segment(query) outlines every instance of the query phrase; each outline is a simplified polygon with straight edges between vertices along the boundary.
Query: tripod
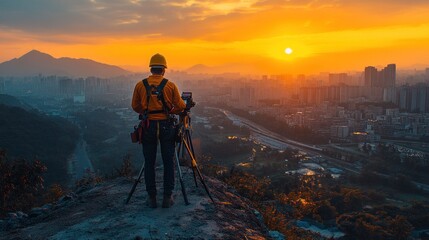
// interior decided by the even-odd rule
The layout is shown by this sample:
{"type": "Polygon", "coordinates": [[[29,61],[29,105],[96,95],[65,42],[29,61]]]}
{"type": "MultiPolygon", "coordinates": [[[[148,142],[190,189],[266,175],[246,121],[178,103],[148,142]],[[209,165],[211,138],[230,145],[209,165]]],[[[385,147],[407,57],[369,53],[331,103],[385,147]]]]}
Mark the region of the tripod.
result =
{"type": "Polygon", "coordinates": [[[181,173],[179,157],[181,153],[182,158],[186,157],[185,156],[185,151],[187,152],[189,157],[191,161],[191,165],[195,184],[196,187],[198,187],[197,180],[197,175],[205,190],[207,194],[213,203],[215,202],[210,193],[202,175],[198,167],[195,155],[193,146],[190,132],[191,126],[191,119],[189,115],[189,110],[185,110],[183,114],[180,115],[179,124],[179,131],[178,135],[179,137],[178,141],[177,149],[175,153],[176,161],[178,165],[179,177],[181,185],[182,191],[186,204],[188,204],[186,192],[184,187],[182,173],[181,173]]]}
{"type": "MultiPolygon", "coordinates": [[[[189,110],[185,110],[180,116],[179,119],[178,132],[176,142],[176,147],[174,157],[176,161],[182,193],[183,195],[185,204],[188,205],[190,204],[188,200],[186,191],[183,179],[183,175],[181,169],[179,157],[180,155],[185,159],[185,149],[190,158],[195,184],[198,188],[197,181],[197,174],[206,192],[213,203],[215,203],[210,193],[202,175],[198,167],[195,155],[190,132],[190,123],[191,119],[189,115],[189,110]]],[[[135,182],[127,198],[125,203],[128,204],[138,184],[139,183],[144,171],[144,163],[135,182]]]]}

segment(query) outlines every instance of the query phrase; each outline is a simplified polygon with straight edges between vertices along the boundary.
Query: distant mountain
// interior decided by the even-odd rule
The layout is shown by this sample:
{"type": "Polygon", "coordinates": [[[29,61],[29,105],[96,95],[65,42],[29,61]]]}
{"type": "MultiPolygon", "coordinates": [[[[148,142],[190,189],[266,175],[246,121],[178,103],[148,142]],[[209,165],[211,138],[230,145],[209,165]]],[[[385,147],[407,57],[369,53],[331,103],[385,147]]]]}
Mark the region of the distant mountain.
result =
{"type": "Polygon", "coordinates": [[[59,58],[55,58],[48,54],[36,50],[32,50],[19,58],[17,58],[4,62],[0,64],[0,76],[32,76],[40,74],[45,75],[52,75],[76,77],[86,77],[90,76],[101,77],[111,77],[130,74],[130,72],[116,66],[100,63],[89,59],[59,58]]]}
{"type": "Polygon", "coordinates": [[[242,64],[229,64],[214,66],[209,66],[202,64],[197,64],[185,70],[187,73],[194,74],[225,74],[225,73],[229,74],[234,73],[234,74],[238,74],[240,68],[243,69],[247,69],[250,67],[249,66],[242,64]]]}
{"type": "Polygon", "coordinates": [[[212,73],[210,72],[216,71],[213,68],[202,64],[197,64],[187,69],[186,72],[193,74],[212,73]]]}

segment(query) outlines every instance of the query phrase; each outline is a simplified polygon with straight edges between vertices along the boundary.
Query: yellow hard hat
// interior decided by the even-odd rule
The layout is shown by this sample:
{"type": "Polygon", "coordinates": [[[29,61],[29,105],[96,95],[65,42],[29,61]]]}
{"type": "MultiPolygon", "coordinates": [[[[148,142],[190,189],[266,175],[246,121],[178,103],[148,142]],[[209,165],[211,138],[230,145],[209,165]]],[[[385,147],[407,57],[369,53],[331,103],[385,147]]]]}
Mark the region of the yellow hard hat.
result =
{"type": "Polygon", "coordinates": [[[165,68],[167,68],[167,65],[166,60],[164,56],[158,53],[156,54],[151,57],[149,67],[154,67],[159,66],[157,67],[161,66],[165,68]]]}

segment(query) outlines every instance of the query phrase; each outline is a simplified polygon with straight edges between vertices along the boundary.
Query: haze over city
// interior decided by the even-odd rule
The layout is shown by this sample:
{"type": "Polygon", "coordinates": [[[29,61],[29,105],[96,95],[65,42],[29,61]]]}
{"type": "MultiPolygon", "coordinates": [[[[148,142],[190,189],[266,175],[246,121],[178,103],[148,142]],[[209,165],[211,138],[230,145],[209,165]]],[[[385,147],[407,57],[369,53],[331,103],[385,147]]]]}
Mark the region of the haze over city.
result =
{"type": "Polygon", "coordinates": [[[360,70],[366,65],[381,66],[394,62],[401,68],[425,67],[429,45],[429,20],[427,16],[429,3],[423,0],[405,1],[369,1],[355,0],[347,1],[329,0],[283,1],[277,0],[206,1],[178,0],[174,1],[100,0],[63,1],[43,0],[30,4],[25,0],[0,2],[0,31],[2,36],[0,42],[0,62],[20,56],[33,49],[48,53],[56,57],[88,58],[101,62],[121,66],[129,70],[138,71],[144,70],[151,55],[158,51],[168,57],[170,69],[185,70],[197,64],[209,65],[221,71],[264,74],[269,73],[305,74],[332,71],[360,70]],[[293,51],[285,55],[287,48],[293,51]]]}
{"type": "Polygon", "coordinates": [[[429,239],[429,0],[218,0],[32,0],[0,0],[0,239],[207,239],[400,240],[429,239]]]}

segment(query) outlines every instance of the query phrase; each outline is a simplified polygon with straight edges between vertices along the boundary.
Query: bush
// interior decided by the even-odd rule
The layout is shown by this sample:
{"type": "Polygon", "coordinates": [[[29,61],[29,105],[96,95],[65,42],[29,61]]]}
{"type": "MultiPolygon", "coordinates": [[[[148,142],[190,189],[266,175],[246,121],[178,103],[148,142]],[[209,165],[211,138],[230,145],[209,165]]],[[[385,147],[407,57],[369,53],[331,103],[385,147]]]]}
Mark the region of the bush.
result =
{"type": "Polygon", "coordinates": [[[95,173],[90,171],[91,170],[87,170],[85,173],[84,177],[76,182],[76,187],[83,187],[90,186],[103,182],[103,178],[99,176],[95,173]]]}
{"type": "Polygon", "coordinates": [[[275,206],[271,205],[267,205],[269,206],[263,206],[259,207],[260,210],[264,220],[265,225],[271,230],[275,230],[284,233],[287,231],[287,220],[286,216],[277,210],[275,206]]]}
{"type": "Polygon", "coordinates": [[[45,202],[51,203],[56,201],[65,194],[65,192],[61,185],[57,184],[53,184],[45,194],[45,202]]]}
{"type": "Polygon", "coordinates": [[[20,159],[11,161],[7,159],[5,151],[0,150],[0,215],[4,215],[6,212],[21,210],[28,210],[32,208],[37,201],[42,192],[44,183],[43,174],[46,170],[45,166],[41,161],[37,160],[30,162],[20,159]]]}
{"type": "Polygon", "coordinates": [[[116,169],[117,175],[123,177],[131,177],[133,174],[133,167],[131,161],[131,156],[132,155],[128,154],[123,157],[123,161],[121,167],[118,169],[116,169]]]}
{"type": "Polygon", "coordinates": [[[224,180],[229,185],[233,186],[239,193],[253,202],[258,203],[264,200],[271,199],[272,194],[269,190],[270,180],[265,178],[259,179],[255,176],[247,173],[241,172],[233,172],[229,177],[224,180]]]}
{"type": "Polygon", "coordinates": [[[337,219],[337,223],[340,229],[345,232],[350,236],[354,236],[359,239],[407,239],[410,234],[412,230],[412,226],[407,220],[404,216],[397,215],[393,218],[382,213],[375,215],[368,213],[355,213],[351,214],[343,214],[337,219]]]}
{"type": "Polygon", "coordinates": [[[337,213],[336,208],[329,203],[330,202],[325,200],[316,206],[313,217],[320,221],[325,222],[336,218],[337,213]]]}

